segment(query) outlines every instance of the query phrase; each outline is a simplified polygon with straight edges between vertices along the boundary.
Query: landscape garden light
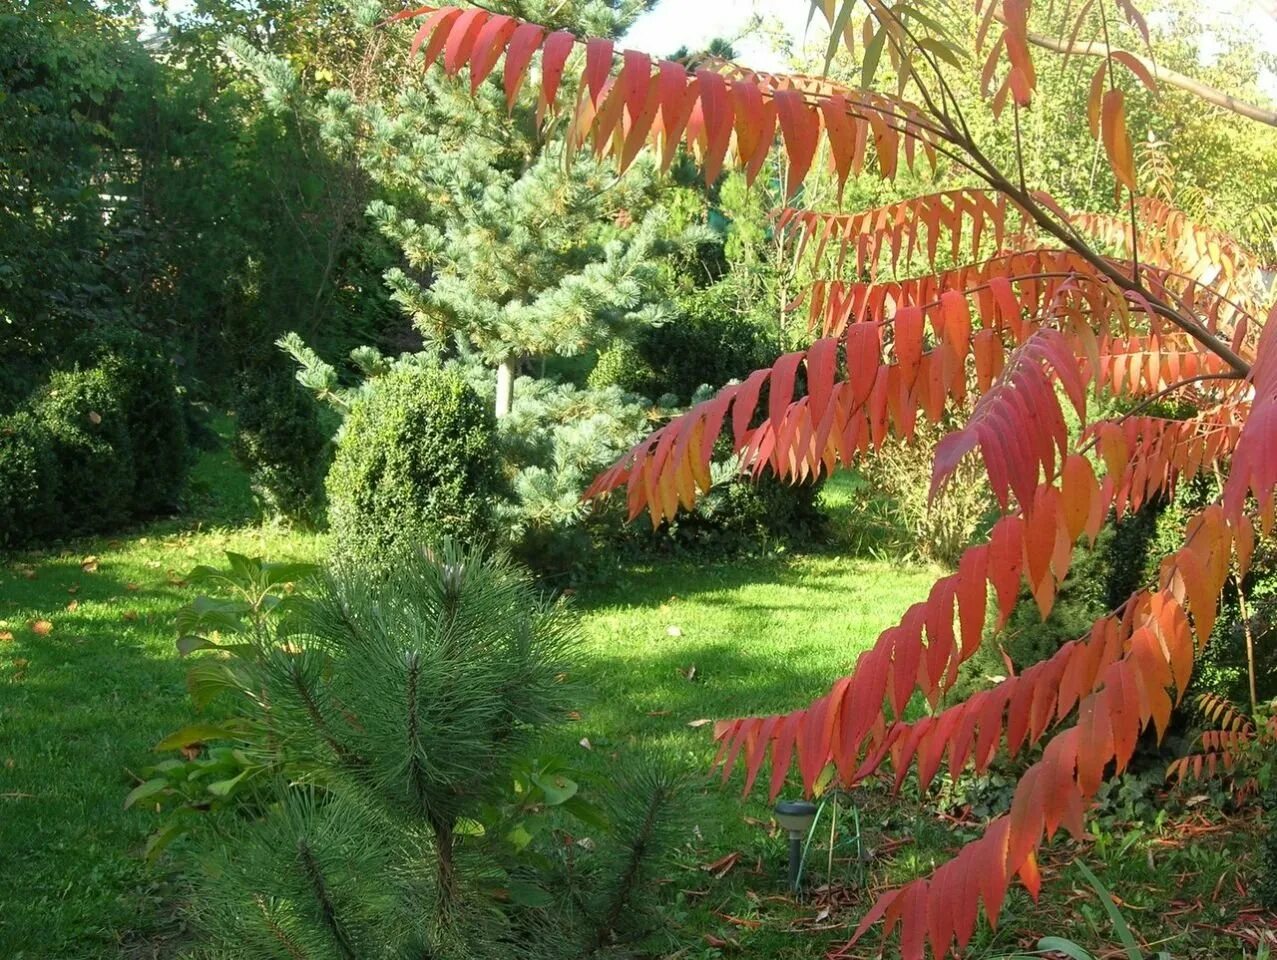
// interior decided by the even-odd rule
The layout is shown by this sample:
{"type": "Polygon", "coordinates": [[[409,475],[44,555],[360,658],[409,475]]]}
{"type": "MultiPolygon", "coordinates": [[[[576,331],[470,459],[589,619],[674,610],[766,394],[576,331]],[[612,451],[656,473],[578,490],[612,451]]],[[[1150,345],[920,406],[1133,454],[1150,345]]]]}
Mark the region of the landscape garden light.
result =
{"type": "Polygon", "coordinates": [[[781,827],[788,831],[788,885],[794,893],[798,892],[803,843],[815,820],[817,813],[817,805],[804,801],[781,801],[774,808],[776,818],[781,827]]]}

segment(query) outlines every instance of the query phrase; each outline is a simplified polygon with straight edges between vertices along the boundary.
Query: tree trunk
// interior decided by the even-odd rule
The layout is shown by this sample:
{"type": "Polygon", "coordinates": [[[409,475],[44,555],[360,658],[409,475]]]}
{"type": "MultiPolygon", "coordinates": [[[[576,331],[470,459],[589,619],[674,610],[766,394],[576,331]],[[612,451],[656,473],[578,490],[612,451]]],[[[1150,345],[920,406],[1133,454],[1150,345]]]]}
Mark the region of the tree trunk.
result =
{"type": "Polygon", "coordinates": [[[502,418],[510,413],[513,401],[515,370],[515,362],[513,358],[508,357],[502,360],[497,370],[496,402],[495,411],[497,417],[502,418]]]}

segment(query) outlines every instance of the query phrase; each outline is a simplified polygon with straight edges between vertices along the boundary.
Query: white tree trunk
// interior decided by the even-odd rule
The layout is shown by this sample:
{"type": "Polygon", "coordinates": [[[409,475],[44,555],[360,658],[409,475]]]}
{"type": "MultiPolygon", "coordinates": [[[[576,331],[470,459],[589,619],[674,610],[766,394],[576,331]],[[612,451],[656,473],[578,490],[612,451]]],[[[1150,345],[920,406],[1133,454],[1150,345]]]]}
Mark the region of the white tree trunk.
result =
{"type": "Polygon", "coordinates": [[[512,408],[515,374],[515,363],[513,358],[505,358],[497,368],[497,379],[495,413],[498,418],[506,416],[512,408]]]}

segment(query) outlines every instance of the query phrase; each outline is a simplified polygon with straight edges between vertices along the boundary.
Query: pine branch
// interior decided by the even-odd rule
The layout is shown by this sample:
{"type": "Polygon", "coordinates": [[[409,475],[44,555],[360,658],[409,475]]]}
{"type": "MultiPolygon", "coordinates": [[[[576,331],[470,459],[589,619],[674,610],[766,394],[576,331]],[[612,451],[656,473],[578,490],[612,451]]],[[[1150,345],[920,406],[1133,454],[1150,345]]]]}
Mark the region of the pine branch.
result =
{"type": "Polygon", "coordinates": [[[319,904],[323,923],[330,933],[337,948],[344,960],[356,960],[356,954],[343,927],[340,923],[321,868],[306,840],[303,838],[298,840],[298,853],[303,870],[319,904]]]}
{"type": "Polygon", "coordinates": [[[659,823],[662,810],[675,793],[665,784],[654,784],[641,825],[628,844],[629,852],[618,883],[604,912],[602,921],[597,924],[593,937],[584,955],[588,957],[596,954],[606,946],[608,938],[616,928],[635,891],[643,863],[650,851],[659,823]]]}
{"type": "Polygon", "coordinates": [[[320,737],[334,752],[341,762],[356,766],[362,763],[361,759],[355,756],[335,738],[299,668],[298,662],[294,659],[289,662],[288,676],[301,701],[308,716],[320,737]]]}

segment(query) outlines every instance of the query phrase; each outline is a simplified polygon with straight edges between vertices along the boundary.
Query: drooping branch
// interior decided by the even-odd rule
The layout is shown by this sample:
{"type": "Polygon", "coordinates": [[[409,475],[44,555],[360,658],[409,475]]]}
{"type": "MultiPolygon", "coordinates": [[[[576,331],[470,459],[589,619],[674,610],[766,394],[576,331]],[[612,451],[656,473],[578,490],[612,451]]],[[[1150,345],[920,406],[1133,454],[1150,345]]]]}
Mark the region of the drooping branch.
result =
{"type": "MultiPolygon", "coordinates": [[[[1142,65],[1157,82],[1189,92],[1202,100],[1258,122],[1277,127],[1277,111],[1245,101],[1224,92],[1204,82],[1178,72],[1145,57],[1129,52],[1123,52],[1123,58],[1128,57],[1142,65]]],[[[1030,32],[1027,36],[1029,42],[1036,46],[1062,54],[1102,58],[1108,56],[1108,49],[1104,43],[1095,41],[1070,41],[1030,32]]]]}

